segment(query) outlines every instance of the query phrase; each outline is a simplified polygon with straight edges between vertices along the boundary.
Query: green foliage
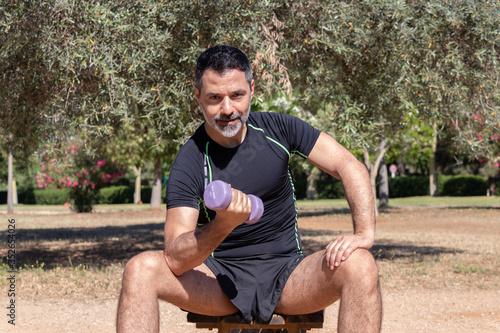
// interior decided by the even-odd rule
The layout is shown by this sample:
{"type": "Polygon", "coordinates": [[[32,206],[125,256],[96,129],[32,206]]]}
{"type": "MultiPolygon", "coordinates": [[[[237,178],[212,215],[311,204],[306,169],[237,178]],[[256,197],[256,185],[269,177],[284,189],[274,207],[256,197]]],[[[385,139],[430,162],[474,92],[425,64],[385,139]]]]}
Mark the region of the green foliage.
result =
{"type": "Polygon", "coordinates": [[[42,190],[35,190],[33,191],[35,199],[35,204],[44,205],[62,205],[69,202],[70,194],[70,189],[44,189],[42,190]]]}
{"type": "Polygon", "coordinates": [[[125,166],[114,163],[104,155],[98,156],[93,156],[79,143],[73,143],[63,150],[59,156],[51,154],[46,154],[41,157],[41,166],[42,172],[37,177],[38,186],[43,189],[48,187],[57,188],[67,188],[71,199],[71,207],[78,212],[91,212],[93,204],[97,203],[99,191],[99,189],[108,184],[115,183],[125,175],[125,166]]]}
{"type": "Polygon", "coordinates": [[[480,176],[454,176],[446,177],[442,188],[439,193],[443,196],[485,196],[488,188],[488,183],[484,177],[480,176]]]}
{"type": "MultiPolygon", "coordinates": [[[[483,176],[465,175],[438,175],[437,182],[438,192],[440,196],[485,196],[488,185],[487,181],[483,176]]],[[[429,176],[399,176],[401,177],[389,178],[389,194],[391,198],[422,196],[428,195],[429,191],[429,176]]]]}
{"type": "Polygon", "coordinates": [[[211,45],[222,43],[240,47],[250,58],[256,81],[255,105],[262,106],[265,96],[289,95],[308,121],[319,119],[322,129],[333,134],[340,142],[353,148],[364,148],[374,156],[383,137],[411,155],[408,159],[426,166],[428,133],[425,127],[436,119],[442,129],[452,133],[453,149],[493,161],[498,161],[498,136],[500,121],[498,50],[500,39],[500,4],[496,1],[397,1],[391,0],[333,1],[215,1],[183,0],[166,2],[126,0],[125,1],[7,1],[0,9],[0,129],[2,141],[22,152],[34,151],[41,137],[52,139],[61,134],[68,125],[87,138],[98,137],[115,145],[108,149],[126,165],[140,166],[146,161],[160,160],[171,162],[180,145],[201,122],[192,89],[194,64],[199,53],[211,45]]]}
{"type": "Polygon", "coordinates": [[[464,262],[460,262],[457,264],[453,265],[453,267],[454,273],[461,274],[478,274],[499,275],[499,271],[492,271],[481,266],[479,266],[475,264],[469,264],[464,262]]]}
{"type": "MultiPolygon", "coordinates": [[[[420,119],[416,118],[407,119],[408,125],[407,129],[396,138],[394,138],[392,145],[387,154],[387,163],[402,163],[405,165],[411,166],[420,173],[425,173],[429,167],[429,163],[432,153],[432,137],[438,133],[434,133],[432,127],[420,119]]],[[[428,192],[421,195],[426,195],[430,192],[428,192]]]]}
{"type": "MultiPolygon", "coordinates": [[[[99,191],[99,204],[116,204],[133,203],[134,188],[129,186],[111,186],[103,188],[99,191]]],[[[141,186],[141,200],[143,204],[150,203],[151,198],[152,190],[150,186],[141,186]]],[[[166,195],[166,189],[162,188],[162,198],[164,199],[166,195]]]]}
{"type": "Polygon", "coordinates": [[[145,159],[155,160],[159,157],[172,159],[179,146],[199,123],[192,86],[195,63],[198,56],[207,46],[217,43],[227,43],[241,47],[254,59],[254,72],[265,73],[269,86],[261,85],[260,89],[276,89],[275,78],[285,73],[284,68],[271,65],[272,53],[265,47],[270,43],[264,36],[269,32],[265,26],[273,24],[266,18],[277,5],[267,2],[250,4],[245,2],[221,1],[207,3],[199,1],[181,1],[160,3],[151,0],[138,2],[129,0],[104,2],[90,1],[71,3],[61,2],[51,8],[51,23],[44,27],[44,51],[63,74],[60,82],[68,91],[61,101],[66,110],[76,113],[75,122],[92,135],[116,138],[122,157],[129,160],[129,165],[140,166],[145,159]]]}
{"type": "Polygon", "coordinates": [[[99,192],[99,203],[104,204],[133,203],[134,188],[127,186],[109,186],[111,187],[102,188],[99,192]]]}
{"type": "MultiPolygon", "coordinates": [[[[437,185],[440,196],[485,196],[488,185],[487,181],[483,176],[463,175],[439,175],[437,178],[437,185]]],[[[390,198],[396,198],[426,196],[429,192],[429,176],[401,176],[393,178],[389,178],[389,194],[390,198]]],[[[317,184],[318,194],[318,199],[334,199],[343,198],[344,194],[341,182],[335,179],[320,179],[317,184]]],[[[294,182],[296,193],[296,197],[300,200],[306,198],[306,179],[299,179],[294,182]]]]}
{"type": "Polygon", "coordinates": [[[401,177],[389,178],[389,196],[392,198],[406,197],[419,196],[424,196],[428,195],[429,191],[429,176],[403,176],[401,177]]]}
{"type": "Polygon", "coordinates": [[[59,111],[52,107],[52,102],[58,91],[58,87],[55,81],[55,74],[48,66],[48,55],[43,51],[42,34],[43,27],[47,25],[50,19],[50,13],[37,1],[5,1],[0,8],[0,106],[0,136],[3,150],[14,153],[17,158],[28,158],[32,152],[36,150],[40,139],[50,137],[56,132],[64,130],[64,121],[57,117],[59,111]]]}
{"type": "MultiPolygon", "coordinates": [[[[317,185],[318,199],[335,199],[344,198],[344,193],[341,182],[335,179],[321,179],[317,181],[317,185]]],[[[306,198],[306,193],[307,183],[305,179],[299,179],[294,182],[295,189],[295,193],[296,197],[300,200],[306,198]]]]}

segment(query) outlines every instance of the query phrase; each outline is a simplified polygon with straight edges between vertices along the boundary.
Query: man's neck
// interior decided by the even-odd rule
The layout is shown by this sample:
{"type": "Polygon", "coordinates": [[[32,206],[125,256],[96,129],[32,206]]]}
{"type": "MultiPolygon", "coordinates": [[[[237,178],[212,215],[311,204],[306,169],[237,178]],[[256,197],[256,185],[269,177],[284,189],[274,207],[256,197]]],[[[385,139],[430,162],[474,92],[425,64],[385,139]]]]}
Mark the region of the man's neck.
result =
{"type": "Polygon", "coordinates": [[[204,126],[207,133],[211,139],[220,145],[226,148],[234,148],[240,145],[244,140],[246,136],[247,130],[247,126],[245,122],[239,132],[235,136],[231,137],[226,137],[221,134],[205,122],[204,126]]]}

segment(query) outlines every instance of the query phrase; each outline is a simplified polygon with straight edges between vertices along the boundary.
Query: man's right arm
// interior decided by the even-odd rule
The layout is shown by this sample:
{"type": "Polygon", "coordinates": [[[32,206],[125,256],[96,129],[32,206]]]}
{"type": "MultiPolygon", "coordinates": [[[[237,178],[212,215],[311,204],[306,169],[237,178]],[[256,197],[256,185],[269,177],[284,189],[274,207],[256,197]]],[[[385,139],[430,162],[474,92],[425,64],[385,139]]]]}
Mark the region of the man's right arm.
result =
{"type": "Polygon", "coordinates": [[[165,240],[165,255],[166,263],[174,274],[178,276],[202,264],[205,260],[222,242],[231,232],[235,227],[245,222],[249,217],[251,210],[251,202],[249,198],[241,192],[236,190],[232,189],[232,200],[229,206],[225,210],[219,211],[214,219],[209,223],[199,228],[196,227],[199,212],[197,209],[186,207],[178,207],[168,209],[166,218],[164,234],[165,240]]]}

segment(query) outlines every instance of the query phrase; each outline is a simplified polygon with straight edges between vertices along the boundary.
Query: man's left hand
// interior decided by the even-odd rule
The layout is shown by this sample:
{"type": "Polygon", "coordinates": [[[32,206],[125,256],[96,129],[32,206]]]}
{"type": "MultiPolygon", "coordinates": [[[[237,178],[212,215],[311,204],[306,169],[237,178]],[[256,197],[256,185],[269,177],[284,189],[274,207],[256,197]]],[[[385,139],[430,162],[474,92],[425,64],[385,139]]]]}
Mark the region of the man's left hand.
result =
{"type": "Polygon", "coordinates": [[[374,241],[372,237],[361,235],[347,235],[343,236],[339,236],[333,241],[328,244],[326,248],[326,262],[329,268],[333,270],[340,265],[343,261],[347,260],[352,253],[357,249],[370,249],[373,245],[374,241]]]}

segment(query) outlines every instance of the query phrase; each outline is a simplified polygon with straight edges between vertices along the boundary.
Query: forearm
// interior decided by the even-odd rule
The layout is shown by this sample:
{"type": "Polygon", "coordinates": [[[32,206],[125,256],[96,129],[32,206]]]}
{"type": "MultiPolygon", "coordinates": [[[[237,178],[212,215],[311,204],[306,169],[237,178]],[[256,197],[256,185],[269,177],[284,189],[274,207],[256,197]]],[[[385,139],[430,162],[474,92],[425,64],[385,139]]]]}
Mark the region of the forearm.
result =
{"type": "Polygon", "coordinates": [[[354,233],[358,235],[363,235],[374,239],[375,233],[375,201],[371,187],[368,173],[365,167],[359,162],[344,171],[341,177],[345,195],[350,208],[353,221],[354,233]]]}
{"type": "Polygon", "coordinates": [[[174,274],[181,275],[187,271],[192,269],[203,263],[227,236],[233,230],[234,226],[228,226],[218,222],[216,217],[211,223],[192,231],[187,231],[170,240],[166,237],[165,250],[165,256],[167,264],[174,274]]]}

